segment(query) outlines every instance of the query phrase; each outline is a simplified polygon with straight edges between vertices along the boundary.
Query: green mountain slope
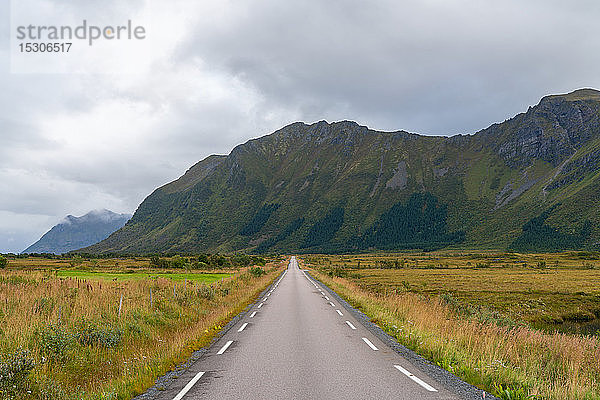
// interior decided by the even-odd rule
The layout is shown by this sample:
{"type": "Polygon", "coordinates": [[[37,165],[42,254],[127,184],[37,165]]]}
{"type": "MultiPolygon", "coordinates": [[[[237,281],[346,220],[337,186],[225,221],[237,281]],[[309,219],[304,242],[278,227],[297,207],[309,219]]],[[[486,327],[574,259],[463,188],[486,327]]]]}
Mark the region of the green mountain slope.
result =
{"type": "Polygon", "coordinates": [[[142,203],[129,223],[107,239],[87,249],[92,252],[217,251],[353,251],[377,248],[460,246],[498,248],[507,247],[523,234],[523,225],[544,213],[544,223],[554,229],[535,231],[566,235],[578,232],[589,221],[585,240],[577,241],[577,247],[594,248],[600,240],[598,204],[600,161],[600,91],[584,89],[566,95],[548,96],[526,112],[474,134],[449,137],[422,136],[401,131],[380,133],[346,120],[330,124],[324,121],[312,124],[294,123],[271,134],[238,146],[227,156],[211,156],[195,165],[176,181],[157,189],[142,203]]]}

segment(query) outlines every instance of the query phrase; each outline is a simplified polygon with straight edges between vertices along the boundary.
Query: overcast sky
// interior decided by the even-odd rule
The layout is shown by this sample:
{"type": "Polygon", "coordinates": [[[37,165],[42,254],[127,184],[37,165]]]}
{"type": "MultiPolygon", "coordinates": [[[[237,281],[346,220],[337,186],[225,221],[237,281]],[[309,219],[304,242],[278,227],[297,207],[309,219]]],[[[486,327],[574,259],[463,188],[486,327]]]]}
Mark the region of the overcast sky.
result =
{"type": "Polygon", "coordinates": [[[18,11],[57,25],[66,14],[74,21],[83,16],[91,22],[134,20],[147,27],[143,46],[133,43],[125,56],[109,45],[94,47],[101,60],[125,60],[129,71],[98,74],[96,70],[80,70],[76,73],[21,73],[10,69],[16,29],[8,2],[1,2],[2,27],[0,39],[0,252],[20,252],[68,214],[81,215],[93,209],[106,208],[118,212],[132,212],[153,189],[180,176],[189,166],[213,153],[226,154],[237,144],[271,132],[294,121],[340,120],[349,119],[379,130],[403,130],[430,135],[470,134],[525,110],[547,94],[568,92],[581,87],[600,87],[600,0],[505,0],[416,0],[412,1],[316,0],[137,0],[133,1],[12,0],[18,11]]]}

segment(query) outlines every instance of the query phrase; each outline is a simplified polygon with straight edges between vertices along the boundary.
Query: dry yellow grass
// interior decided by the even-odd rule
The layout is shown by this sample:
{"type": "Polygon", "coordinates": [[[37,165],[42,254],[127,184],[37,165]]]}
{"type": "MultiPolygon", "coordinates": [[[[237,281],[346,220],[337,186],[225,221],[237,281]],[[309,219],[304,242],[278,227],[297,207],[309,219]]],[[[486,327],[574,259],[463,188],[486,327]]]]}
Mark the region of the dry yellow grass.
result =
{"type": "Polygon", "coordinates": [[[348,279],[331,277],[314,269],[311,272],[355,306],[361,309],[401,343],[414,350],[470,383],[501,396],[500,385],[504,388],[508,387],[514,398],[527,398],[527,394],[539,398],[556,400],[579,399],[600,399],[600,341],[596,338],[562,334],[548,334],[524,326],[502,327],[492,323],[483,323],[475,319],[458,316],[453,310],[439,298],[427,297],[413,293],[386,292],[375,293],[348,279]]]}
{"type": "Polygon", "coordinates": [[[266,275],[256,276],[244,269],[221,281],[208,285],[196,282],[177,282],[163,278],[120,281],[86,280],[74,278],[60,278],[50,271],[11,269],[0,272],[0,358],[6,361],[21,348],[30,351],[25,357],[35,361],[36,365],[28,379],[17,383],[21,386],[15,390],[7,389],[0,377],[0,397],[8,398],[79,399],[83,398],[126,399],[152,385],[156,378],[187,358],[195,350],[207,344],[221,326],[253,300],[279,273],[283,263],[267,265],[266,275]]]}
{"type": "Polygon", "coordinates": [[[372,292],[383,293],[399,291],[408,291],[431,297],[448,293],[460,302],[485,307],[499,312],[516,321],[523,321],[548,331],[557,330],[568,333],[593,333],[600,328],[600,258],[597,253],[572,252],[552,254],[470,253],[444,251],[433,253],[410,253],[339,256],[307,256],[307,261],[326,268],[339,270],[362,288],[372,292]]]}

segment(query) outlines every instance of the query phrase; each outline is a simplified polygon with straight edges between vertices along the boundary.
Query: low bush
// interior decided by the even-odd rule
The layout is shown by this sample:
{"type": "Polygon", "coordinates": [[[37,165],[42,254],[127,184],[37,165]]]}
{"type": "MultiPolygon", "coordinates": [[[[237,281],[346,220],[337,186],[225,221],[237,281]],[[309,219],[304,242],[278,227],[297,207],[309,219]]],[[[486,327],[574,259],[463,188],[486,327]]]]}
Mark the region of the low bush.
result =
{"type": "Polygon", "coordinates": [[[215,291],[214,290],[211,286],[205,285],[201,285],[198,289],[198,295],[202,298],[206,299],[207,300],[211,300],[213,299],[215,295],[215,291]]]}
{"type": "Polygon", "coordinates": [[[266,274],[265,270],[263,268],[259,267],[251,267],[249,271],[251,275],[255,277],[259,277],[266,274]]]}
{"type": "Polygon", "coordinates": [[[64,362],[67,357],[68,351],[74,343],[74,338],[72,334],[68,332],[65,328],[59,325],[50,324],[37,330],[38,341],[41,354],[47,358],[50,362],[64,362]]]}
{"type": "Polygon", "coordinates": [[[112,348],[118,346],[122,339],[123,335],[123,331],[119,328],[115,328],[110,325],[103,326],[101,327],[95,322],[87,320],[80,321],[80,322],[75,335],[78,343],[84,346],[95,346],[107,348],[112,348]]]}
{"type": "Polygon", "coordinates": [[[348,276],[348,272],[343,268],[338,266],[333,266],[335,267],[330,267],[322,270],[329,276],[332,277],[346,277],[348,276]]]}
{"type": "Polygon", "coordinates": [[[11,395],[21,392],[26,385],[29,374],[35,366],[35,363],[29,351],[21,349],[6,355],[0,355],[0,392],[1,398],[11,398],[11,395]]]}

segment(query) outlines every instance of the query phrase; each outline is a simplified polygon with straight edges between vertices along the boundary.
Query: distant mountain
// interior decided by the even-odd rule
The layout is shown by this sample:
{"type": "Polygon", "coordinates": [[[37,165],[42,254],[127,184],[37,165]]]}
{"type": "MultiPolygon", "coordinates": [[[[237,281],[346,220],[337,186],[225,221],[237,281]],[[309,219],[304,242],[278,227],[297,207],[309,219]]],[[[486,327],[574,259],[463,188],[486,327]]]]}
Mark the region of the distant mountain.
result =
{"type": "Polygon", "coordinates": [[[348,121],[329,123],[323,121],[309,125],[297,122],[270,134],[238,146],[227,156],[211,156],[193,166],[179,179],[157,189],[143,201],[128,224],[105,240],[87,249],[93,252],[186,252],[209,251],[291,252],[360,251],[373,249],[432,248],[447,246],[479,248],[510,248],[516,250],[545,250],[600,247],[600,91],[583,88],[570,94],[547,96],[526,112],[474,134],[448,137],[423,136],[402,131],[378,132],[348,121]]]}
{"type": "Polygon", "coordinates": [[[45,234],[36,242],[23,251],[23,253],[46,253],[61,254],[65,253],[95,244],[102,240],[107,238],[110,234],[123,227],[132,216],[129,214],[118,214],[105,209],[92,211],[80,217],[76,217],[69,215],[62,221],[45,234]]]}

